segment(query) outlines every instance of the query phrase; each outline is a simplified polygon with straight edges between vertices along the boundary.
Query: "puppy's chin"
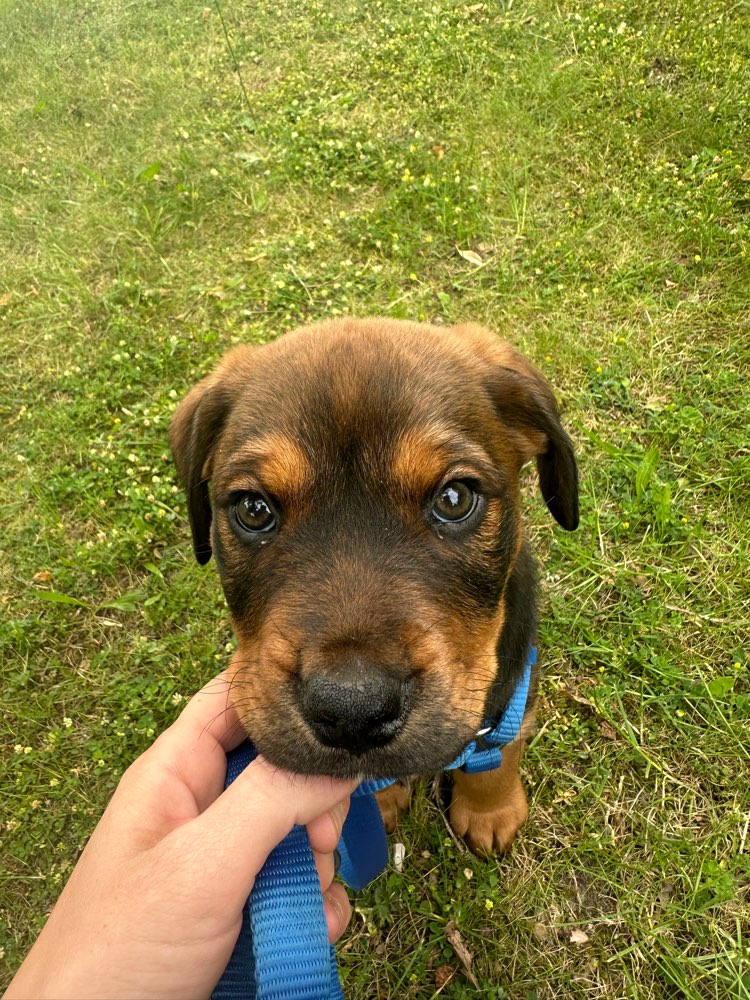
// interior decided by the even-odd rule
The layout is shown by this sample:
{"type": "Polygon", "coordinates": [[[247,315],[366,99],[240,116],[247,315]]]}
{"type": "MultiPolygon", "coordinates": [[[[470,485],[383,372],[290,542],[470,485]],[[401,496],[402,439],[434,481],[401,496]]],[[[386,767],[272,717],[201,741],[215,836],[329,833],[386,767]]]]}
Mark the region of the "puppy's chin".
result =
{"type": "Polygon", "coordinates": [[[440,770],[457,757],[474,735],[471,731],[459,734],[455,730],[449,736],[444,733],[438,741],[433,733],[426,733],[422,739],[411,738],[396,741],[391,745],[366,751],[359,755],[354,755],[345,750],[327,747],[311,736],[308,740],[293,739],[286,742],[273,734],[270,738],[253,739],[259,752],[273,765],[298,774],[323,775],[344,779],[404,778],[417,774],[428,774],[440,770]]]}

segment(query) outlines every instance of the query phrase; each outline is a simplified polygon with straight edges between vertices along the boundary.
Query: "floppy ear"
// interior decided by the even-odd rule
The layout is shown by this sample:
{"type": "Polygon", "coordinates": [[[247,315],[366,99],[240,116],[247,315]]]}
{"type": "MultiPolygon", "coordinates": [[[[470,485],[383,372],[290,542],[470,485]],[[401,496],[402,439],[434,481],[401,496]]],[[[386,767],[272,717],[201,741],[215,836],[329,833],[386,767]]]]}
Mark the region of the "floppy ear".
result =
{"type": "Polygon", "coordinates": [[[495,366],[487,384],[489,393],[496,410],[506,423],[518,430],[527,446],[526,460],[535,457],[542,495],[550,512],[562,527],[570,531],[578,526],[579,518],[577,465],[571,440],[562,426],[556,401],[546,380],[525,358],[505,345],[506,359],[513,367],[495,366]]]}
{"type": "Polygon", "coordinates": [[[217,372],[200,381],[180,404],[174,414],[170,425],[169,438],[179,477],[185,489],[195,557],[200,564],[208,563],[212,553],[210,535],[212,515],[208,486],[211,475],[213,452],[234,400],[217,372]]]}

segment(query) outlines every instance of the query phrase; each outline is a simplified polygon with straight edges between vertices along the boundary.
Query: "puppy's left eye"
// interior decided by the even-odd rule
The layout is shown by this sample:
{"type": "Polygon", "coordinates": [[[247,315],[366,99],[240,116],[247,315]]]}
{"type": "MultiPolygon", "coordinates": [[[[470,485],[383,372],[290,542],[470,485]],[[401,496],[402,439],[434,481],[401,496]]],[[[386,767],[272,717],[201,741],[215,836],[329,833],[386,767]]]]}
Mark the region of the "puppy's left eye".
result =
{"type": "Polygon", "coordinates": [[[468,483],[460,480],[452,480],[441,487],[434,499],[431,511],[432,515],[439,521],[449,523],[457,523],[468,519],[475,510],[478,502],[478,496],[468,483]]]}
{"type": "Polygon", "coordinates": [[[234,515],[241,528],[251,533],[269,532],[276,526],[277,516],[269,501],[262,494],[255,492],[247,492],[238,497],[233,506],[234,515]]]}

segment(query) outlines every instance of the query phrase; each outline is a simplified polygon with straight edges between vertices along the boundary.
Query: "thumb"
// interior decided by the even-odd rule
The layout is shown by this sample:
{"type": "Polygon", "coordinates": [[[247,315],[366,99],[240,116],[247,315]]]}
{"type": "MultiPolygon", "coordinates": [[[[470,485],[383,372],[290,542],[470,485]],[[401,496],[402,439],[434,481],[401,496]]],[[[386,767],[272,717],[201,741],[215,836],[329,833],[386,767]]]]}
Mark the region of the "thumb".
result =
{"type": "Polygon", "coordinates": [[[191,866],[211,880],[219,880],[227,901],[242,905],[267,857],[295,825],[305,825],[326,813],[345,800],[358,784],[357,780],[345,781],[327,776],[311,776],[297,775],[274,767],[262,758],[256,758],[200,816],[174,831],[174,835],[184,834],[190,838],[191,866]]]}

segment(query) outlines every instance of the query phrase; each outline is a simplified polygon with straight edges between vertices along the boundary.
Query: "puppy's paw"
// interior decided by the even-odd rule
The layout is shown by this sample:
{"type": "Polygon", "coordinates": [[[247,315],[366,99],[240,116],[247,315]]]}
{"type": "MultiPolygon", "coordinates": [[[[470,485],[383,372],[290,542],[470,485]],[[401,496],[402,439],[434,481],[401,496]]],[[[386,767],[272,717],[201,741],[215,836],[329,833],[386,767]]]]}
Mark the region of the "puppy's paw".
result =
{"type": "Polygon", "coordinates": [[[508,851],[519,829],[528,817],[528,807],[524,791],[519,780],[513,787],[510,793],[500,802],[489,807],[481,807],[454,787],[449,813],[450,824],[455,833],[464,839],[473,852],[488,855],[508,851]]]}
{"type": "Polygon", "coordinates": [[[389,833],[393,832],[401,815],[408,809],[411,801],[412,789],[410,783],[405,783],[399,780],[376,794],[377,802],[381,812],[386,831],[389,833]]]}

